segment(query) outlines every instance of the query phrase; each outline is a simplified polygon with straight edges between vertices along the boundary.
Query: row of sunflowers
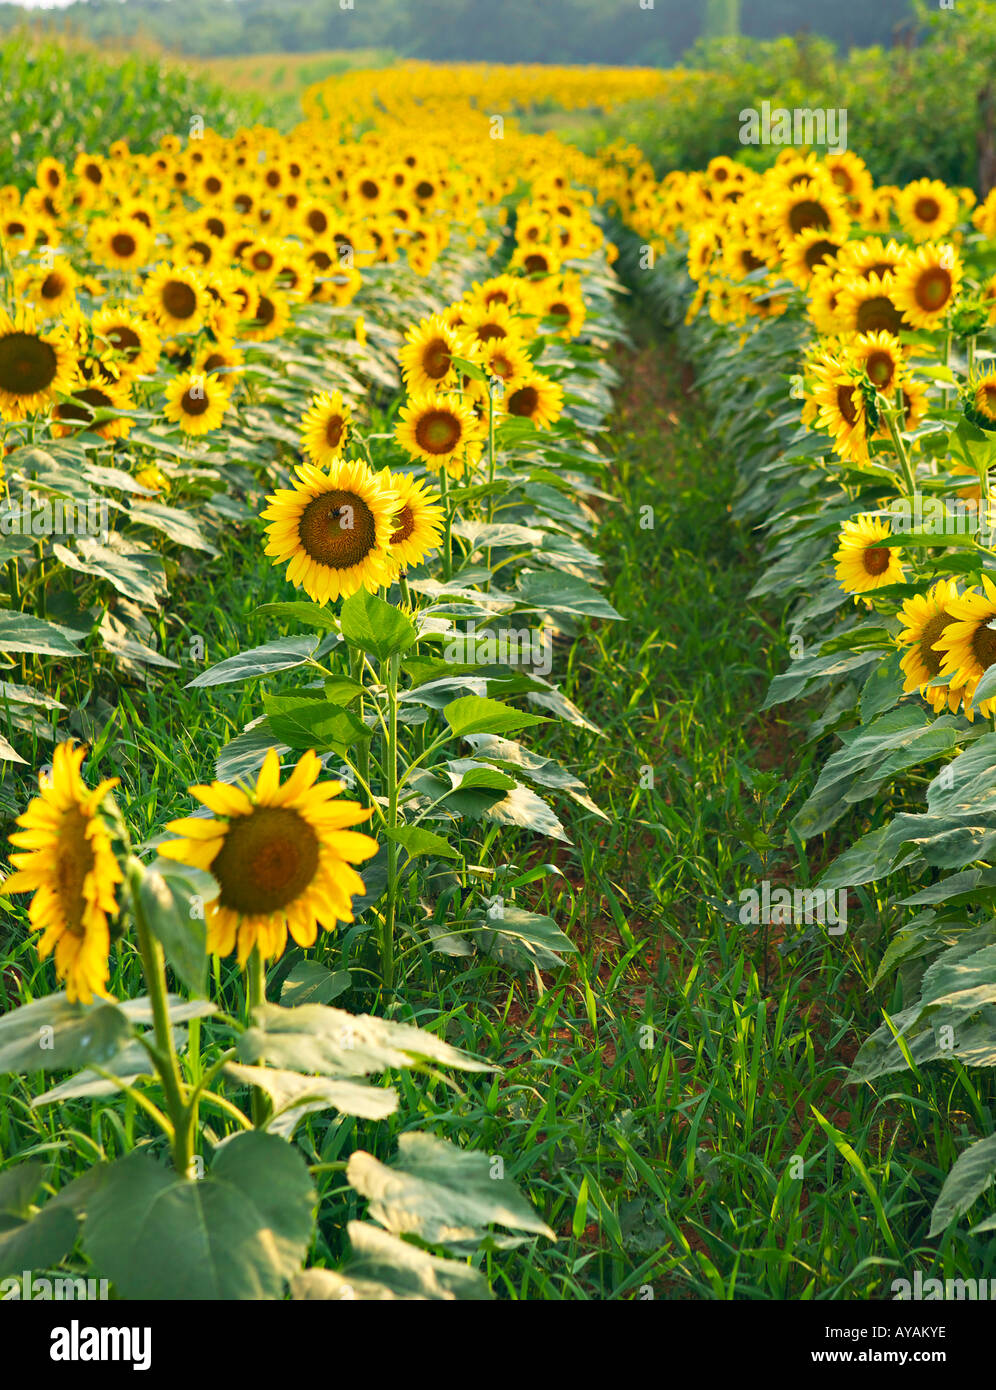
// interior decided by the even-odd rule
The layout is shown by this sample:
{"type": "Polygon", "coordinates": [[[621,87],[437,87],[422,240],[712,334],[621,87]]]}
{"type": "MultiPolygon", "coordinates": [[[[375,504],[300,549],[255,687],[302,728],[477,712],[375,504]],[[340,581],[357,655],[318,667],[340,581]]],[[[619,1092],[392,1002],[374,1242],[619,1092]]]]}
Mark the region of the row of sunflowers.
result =
{"type": "MultiPolygon", "coordinates": [[[[971,191],[924,177],[902,187],[875,185],[859,155],[785,150],[763,174],[718,157],[704,171],[655,179],[638,150],[621,145],[605,152],[598,193],[622,225],[622,268],[672,322],[684,319],[699,378],[724,443],[740,461],[741,484],[730,511],[763,535],[764,568],[751,597],[788,603],[790,664],[772,683],[763,710],[804,699],[801,739],[831,745],[815,786],[790,823],[786,875],[827,857],[818,837],[835,830],[818,889],[857,896],[866,933],[885,923],[889,941],[883,959],[866,963],[873,985],[884,986],[882,1024],[860,1049],[848,1079],[873,1084],[893,1073],[932,1062],[983,1069],[996,1066],[996,922],[993,917],[996,766],[996,559],[992,481],[996,448],[996,190],[980,203],[971,191]]],[[[996,1154],[980,1113],[933,1209],[931,1234],[939,1235],[966,1213],[992,1180],[996,1154]]],[[[992,1089],[985,1071],[976,1074],[981,1095],[992,1089]]]]}
{"type": "Polygon", "coordinates": [[[226,140],[203,129],[136,154],[122,141],[71,163],[43,159],[31,190],[0,190],[0,411],[4,472],[0,557],[10,581],[0,623],[7,789],[40,768],[38,792],[18,814],[2,896],[16,935],[29,927],[38,956],[17,955],[16,1004],[0,1020],[0,1068],[15,1096],[1,1187],[0,1272],[48,1269],[95,1272],[124,1297],[424,1297],[486,1297],[492,1222],[531,1240],[554,1234],[510,1178],[444,1139],[407,1131],[392,1164],[358,1148],[343,1162],[341,1116],[381,1121],[399,1110],[399,1091],[370,1077],[403,1069],[488,1071],[488,1065],[415,1024],[402,995],[409,960],[433,952],[454,968],[484,956],[518,972],[557,968],[575,947],[552,918],[528,909],[529,886],[558,868],[524,861],[529,837],[568,840],[552,800],[600,816],[574,771],[519,739],[552,719],[584,737],[599,731],[557,686],[551,654],[570,646],[584,621],[619,618],[600,590],[602,560],[593,546],[607,466],[594,441],[612,408],[615,260],[576,157],[552,138],[525,135],[468,102],[435,117],[405,85],[386,103],[383,74],[367,77],[367,105],[347,125],[317,109],[289,136],[258,127],[226,140]],[[273,637],[200,668],[187,686],[211,702],[220,686],[259,689],[259,713],[239,736],[212,750],[190,813],[137,837],[109,725],[118,687],[152,691],[189,636],[182,593],[226,551],[252,584],[264,553],[285,579],[284,597],[260,609],[273,637]],[[83,1155],[71,1137],[25,1162],[38,1109],[55,1106],[74,1135],[73,1115],[96,1098],[119,1098],[128,1120],[83,1155]],[[360,1197],[372,1220],[348,1222],[349,1260],[326,1257],[360,1197]],[[350,1013],[330,1002],[351,991],[379,1012],[350,1013]],[[93,515],[101,527],[73,531],[58,518],[93,515]],[[63,1074],[50,1090],[36,1095],[37,1073],[63,1074]],[[67,705],[74,679],[88,699],[67,705]]]}

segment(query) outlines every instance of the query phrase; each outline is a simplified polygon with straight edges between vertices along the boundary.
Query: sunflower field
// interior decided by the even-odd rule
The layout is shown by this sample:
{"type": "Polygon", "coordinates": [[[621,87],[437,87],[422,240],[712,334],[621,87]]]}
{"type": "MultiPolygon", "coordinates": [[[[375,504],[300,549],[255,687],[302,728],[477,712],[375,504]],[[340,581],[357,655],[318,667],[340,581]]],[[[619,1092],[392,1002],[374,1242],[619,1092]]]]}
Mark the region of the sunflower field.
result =
{"type": "Polygon", "coordinates": [[[288,128],[173,115],[130,136],[126,120],[20,163],[0,192],[0,813],[9,836],[0,888],[0,1277],[99,1278],[121,1299],[878,1299],[914,1271],[992,1272],[996,1157],[996,513],[996,198],[925,175],[888,185],[858,153],[785,148],[763,168],[725,155],[659,176],[645,150],[622,138],[586,153],[532,119],[686,100],[686,72],[408,64],[344,72],[310,87],[288,128]]]}

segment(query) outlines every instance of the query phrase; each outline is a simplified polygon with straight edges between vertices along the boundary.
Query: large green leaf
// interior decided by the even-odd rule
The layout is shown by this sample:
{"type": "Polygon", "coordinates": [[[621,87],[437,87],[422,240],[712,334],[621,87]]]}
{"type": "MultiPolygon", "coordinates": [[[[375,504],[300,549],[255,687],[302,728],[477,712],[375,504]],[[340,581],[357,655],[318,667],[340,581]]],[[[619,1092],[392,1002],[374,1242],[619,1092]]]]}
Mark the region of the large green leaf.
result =
{"type": "Polygon", "coordinates": [[[395,1235],[414,1234],[429,1244],[461,1243],[482,1238],[491,1224],[554,1238],[555,1234],[533,1209],[510,1178],[497,1175],[494,1160],[485,1153],[463,1150],[445,1140],[414,1131],[400,1135],[397,1158],[387,1166],[366,1151],[353,1151],[347,1167],[347,1181],[370,1202],[370,1216],[395,1235]]]}
{"type": "Polygon", "coordinates": [[[314,1193],[305,1162],[298,1152],[275,1136],[257,1131],[237,1135],[221,1148],[207,1177],[196,1181],[178,1177],[139,1151],[104,1168],[100,1184],[88,1201],[83,1247],[99,1274],[112,1280],[120,1297],[135,1299],[212,1300],[281,1298],[285,1284],[302,1266],[311,1236],[314,1193]]]}
{"type": "Polygon", "coordinates": [[[288,1009],[270,1003],[254,1010],[254,1024],[240,1038],[236,1048],[241,1061],[260,1062],[314,1074],[355,1077],[394,1068],[409,1067],[425,1061],[469,1071],[490,1071],[490,1065],[472,1058],[425,1030],[368,1015],[354,1015],[335,1008],[314,1004],[288,1009]]]}
{"type": "Polygon", "coordinates": [[[340,617],[342,635],[349,645],[375,656],[381,660],[408,649],[416,640],[416,629],[406,614],[377,596],[362,589],[343,602],[340,617]]]}
{"type": "Polygon", "coordinates": [[[949,1224],[965,1213],[996,1178],[996,1133],[973,1144],[961,1154],[946,1178],[932,1213],[929,1236],[933,1237],[942,1234],[949,1224]]]}
{"type": "Polygon", "coordinates": [[[25,1073],[76,1069],[93,1063],[102,1064],[115,1055],[132,1030],[132,1024],[126,1013],[115,1004],[102,1000],[90,1004],[70,1003],[63,992],[20,1007],[0,1018],[0,1071],[25,1073]]]}
{"type": "Polygon", "coordinates": [[[353,1251],[342,1271],[309,1269],[295,1276],[291,1285],[293,1298],[303,1300],[423,1301],[428,1300],[486,1300],[492,1297],[487,1282],[481,1273],[456,1260],[441,1259],[372,1226],[351,1221],[347,1229],[353,1251]]]}
{"type": "Polygon", "coordinates": [[[83,654],[73,639],[78,638],[81,634],[51,622],[22,613],[0,611],[0,651],[34,653],[59,656],[78,656],[83,654]]]}
{"type": "Polygon", "coordinates": [[[170,860],[160,859],[144,871],[140,879],[139,896],[150,929],[161,943],[170,964],[183,982],[194,995],[206,994],[208,966],[204,904],[217,897],[218,885],[208,874],[170,860]]]}
{"type": "Polygon", "coordinates": [[[453,701],[445,706],[443,714],[454,735],[463,737],[478,733],[504,734],[545,722],[546,718],[511,708],[495,700],[475,695],[468,695],[453,701]]]}
{"type": "Polygon", "coordinates": [[[228,658],[202,672],[188,683],[188,687],[203,687],[244,681],[295,668],[304,664],[316,650],[317,640],[314,636],[294,636],[279,639],[228,658]]]}

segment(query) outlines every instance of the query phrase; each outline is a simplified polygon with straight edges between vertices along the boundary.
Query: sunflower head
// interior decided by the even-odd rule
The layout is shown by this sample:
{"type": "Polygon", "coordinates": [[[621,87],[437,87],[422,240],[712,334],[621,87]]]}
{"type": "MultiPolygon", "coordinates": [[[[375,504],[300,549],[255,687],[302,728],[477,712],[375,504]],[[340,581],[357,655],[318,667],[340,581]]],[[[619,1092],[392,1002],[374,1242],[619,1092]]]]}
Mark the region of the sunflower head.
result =
{"type": "Polygon", "coordinates": [[[323,469],[307,464],[297,468],[298,482],[291,488],[276,491],[262,515],[269,521],[266,552],[277,563],[288,563],[287,577],[320,604],[353,594],[363,586],[372,592],[391,581],[392,565],[389,548],[394,530],[397,498],[384,474],[375,474],[364,462],[339,458],[323,469]]]}
{"type": "Polygon", "coordinates": [[[81,768],[87,749],[69,742],[56,746],[50,777],[40,777],[39,792],[16,822],[22,828],[9,837],[18,851],[10,856],[16,871],[2,883],[2,893],[32,892],[29,916],[32,928],[43,933],[37,950],[43,959],[54,951],[57,978],[65,981],[68,1000],[90,1003],[94,994],[105,996],[109,973],[110,921],[118,912],[115,890],[123,877],[112,847],[110,827],[101,813],[102,802],[119,779],[106,780],[91,790],[82,781],[81,768]]]}
{"type": "Polygon", "coordinates": [[[239,964],[244,966],[255,947],[265,961],[281,955],[289,933],[299,946],[313,946],[319,926],[330,931],[340,922],[353,922],[352,898],[364,892],[364,883],[352,865],[372,857],[378,849],[376,840],[348,828],[368,820],[373,810],[351,801],[336,800],[343,787],[338,781],[318,782],[322,764],[313,750],[306,751],[282,786],[277,751],[269,749],[254,787],[248,790],[220,782],[190,788],[191,792],[213,815],[209,818],[194,816],[171,822],[167,828],[179,837],[160,846],[160,855],[210,872],[218,884],[218,895],[205,907],[209,951],[226,956],[237,948],[239,964]]]}
{"type": "Polygon", "coordinates": [[[834,557],[837,562],[836,577],[841,588],[846,592],[858,596],[883,586],[904,583],[904,571],[900,560],[898,547],[876,545],[891,536],[891,527],[887,519],[865,514],[842,524],[838,547],[834,557]]]}

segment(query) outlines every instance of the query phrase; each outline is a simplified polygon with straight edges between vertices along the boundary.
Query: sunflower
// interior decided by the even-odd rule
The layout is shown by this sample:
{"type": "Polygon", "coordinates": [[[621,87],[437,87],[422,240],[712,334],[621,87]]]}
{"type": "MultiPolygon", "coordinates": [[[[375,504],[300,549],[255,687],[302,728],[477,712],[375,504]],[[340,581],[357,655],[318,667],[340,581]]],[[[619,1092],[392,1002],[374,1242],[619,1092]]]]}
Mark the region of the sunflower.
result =
{"type": "Polygon", "coordinates": [[[785,190],[775,201],[769,212],[769,222],[775,235],[783,247],[804,231],[815,229],[825,233],[836,241],[846,237],[849,227],[849,219],[840,197],[829,180],[823,182],[804,178],[785,190]]]}
{"type": "Polygon", "coordinates": [[[964,393],[965,413],[976,426],[991,432],[996,431],[996,369],[976,375],[967,383],[964,393]]]}
{"type": "Polygon", "coordinates": [[[256,305],[254,318],[251,323],[245,330],[244,335],[247,339],[258,342],[269,341],[281,335],[290,320],[290,306],[286,296],[278,291],[269,288],[259,294],[256,305]]]}
{"type": "Polygon", "coordinates": [[[431,489],[425,481],[417,479],[409,473],[390,473],[387,478],[388,484],[397,495],[398,503],[395,515],[395,529],[390,539],[390,553],[400,570],[406,570],[422,562],[428,553],[440,545],[445,517],[438,493],[431,489]]]}
{"type": "Polygon", "coordinates": [[[809,283],[818,267],[833,260],[845,244],[844,239],[830,236],[820,228],[809,228],[788,242],[784,249],[784,264],[787,275],[797,284],[803,287],[809,283]]]}
{"type": "Polygon", "coordinates": [[[161,327],[174,332],[193,332],[200,328],[208,303],[202,273],[190,267],[181,267],[160,263],[145,280],[143,298],[148,313],[161,327]]]}
{"type": "Polygon", "coordinates": [[[176,377],[166,386],[166,403],[162,411],[167,419],[178,424],[185,434],[196,436],[204,435],[219,426],[231,402],[231,384],[218,377],[189,369],[176,377]]]}
{"type": "Polygon", "coordinates": [[[227,380],[244,365],[244,354],[238,349],[226,342],[205,343],[195,356],[191,364],[191,370],[208,374],[222,374],[227,380]]]}
{"type": "Polygon", "coordinates": [[[460,335],[439,316],[435,315],[409,328],[406,334],[406,342],[399,355],[399,359],[409,392],[439,389],[455,383],[456,373],[453,364],[453,356],[466,356],[471,348],[462,344],[460,335]]]}
{"type": "Polygon", "coordinates": [[[899,646],[909,648],[899,664],[905,676],[904,693],[918,692],[937,714],[947,707],[954,714],[961,702],[961,693],[944,686],[931,687],[930,682],[941,674],[942,654],[934,645],[954,619],[949,610],[951,603],[959,597],[955,581],[942,579],[933,585],[926,595],[915,595],[904,601],[900,615],[905,624],[897,639],[899,646]]]}
{"type": "Polygon", "coordinates": [[[151,373],[155,370],[161,351],[160,338],[154,325],[122,306],[105,306],[94,313],[92,324],[94,334],[102,348],[102,356],[114,362],[122,373],[135,377],[151,373]]]}
{"type": "Polygon", "coordinates": [[[3,882],[2,893],[33,892],[29,913],[32,929],[44,931],[37,951],[43,960],[54,950],[57,979],[65,981],[68,1001],[90,1003],[94,994],[106,996],[110,934],[108,919],[119,911],[114,890],[123,877],[112,849],[109,831],[99,812],[102,801],[119,779],[107,779],[91,790],[84,785],[79,771],[87,749],[69,742],[59,744],[54,750],[51,779],[40,779],[39,792],[16,822],[22,829],[10,836],[10,843],[23,851],[10,856],[16,871],[3,882]]]}
{"type": "Polygon", "coordinates": [[[452,476],[460,476],[468,466],[473,466],[479,461],[483,447],[483,428],[471,406],[455,393],[439,394],[432,392],[414,394],[401,410],[395,436],[410,455],[423,461],[431,470],[438,471],[443,465],[452,476]]]}
{"type": "Polygon", "coordinates": [[[888,585],[904,582],[904,571],[895,547],[874,548],[874,543],[891,536],[891,526],[887,519],[864,515],[842,523],[838,548],[834,555],[837,564],[835,573],[840,586],[845,592],[857,595],[888,585]]]}
{"type": "Polygon", "coordinates": [[[958,200],[956,194],[941,181],[922,178],[906,186],[899,194],[895,201],[895,210],[902,227],[914,241],[921,242],[947,235],[958,220],[958,200]]]}
{"type": "Polygon", "coordinates": [[[931,329],[941,322],[953,302],[958,290],[963,272],[962,263],[950,243],[939,246],[928,243],[909,255],[897,269],[890,296],[909,324],[916,328],[931,329]]]}
{"type": "Polygon", "coordinates": [[[38,222],[24,210],[15,209],[5,212],[0,222],[0,241],[4,242],[9,253],[30,250],[35,244],[38,232],[38,222]]]}
{"type": "Polygon", "coordinates": [[[513,390],[506,395],[504,405],[509,416],[529,419],[539,429],[547,429],[561,416],[563,408],[563,390],[561,386],[538,372],[532,372],[513,390]]]}
{"type": "Polygon", "coordinates": [[[152,230],[142,222],[132,218],[113,217],[96,220],[90,225],[89,244],[96,260],[107,268],[121,270],[133,270],[147,263],[154,240],[152,230]]]}
{"type": "Polygon", "coordinates": [[[99,424],[93,424],[97,412],[108,409],[126,411],[134,408],[128,381],[107,380],[103,373],[96,381],[80,371],[71,389],[71,399],[61,401],[53,410],[54,435],[65,436],[82,430],[91,432],[107,440],[126,437],[132,429],[132,421],[125,416],[106,419],[99,424]]]}
{"type": "Polygon", "coordinates": [[[324,466],[341,458],[349,438],[352,425],[352,414],[340,391],[336,390],[314,396],[306,413],[302,418],[302,442],[304,450],[315,464],[324,466]]]}
{"type": "Polygon", "coordinates": [[[557,335],[569,339],[576,337],[580,332],[586,318],[586,310],[578,281],[565,279],[559,286],[537,295],[535,302],[541,317],[553,320],[557,325],[557,335]]]}
{"type": "Polygon", "coordinates": [[[191,787],[190,793],[213,813],[213,818],[194,816],[170,822],[166,828],[181,838],[161,844],[159,855],[212,873],[220,891],[205,907],[208,950],[222,957],[237,949],[239,965],[244,966],[255,946],[264,961],[278,957],[285,948],[288,930],[296,944],[308,948],[316,941],[318,926],[332,931],[338,922],[353,922],[352,898],[365,892],[364,883],[352,865],[373,857],[378,847],[373,837],[347,829],[369,819],[373,811],[354,801],[334,801],[344,787],[337,781],[318,782],[322,764],[312,749],[304,752],[285,784],[280,784],[280,763],[275,749],[269,749],[253,789],[249,790],[221,782],[191,787]]]}
{"type": "Polygon", "coordinates": [[[486,344],[481,355],[481,366],[487,375],[502,382],[506,392],[516,389],[532,372],[532,363],[524,346],[514,338],[509,337],[486,344]]]}
{"type": "MultiPolygon", "coordinates": [[[[985,573],[982,577],[983,594],[973,589],[948,601],[947,610],[952,620],[933,644],[935,650],[942,654],[940,674],[952,676],[948,688],[953,692],[963,689],[966,714],[971,707],[974,690],[985,671],[996,661],[996,629],[991,625],[996,617],[996,587],[985,573]]],[[[983,702],[977,709],[987,715],[996,705],[995,700],[983,702]]]]}
{"type": "Polygon", "coordinates": [[[16,279],[16,288],[21,295],[29,300],[37,312],[45,317],[61,316],[76,303],[76,288],[79,283],[79,277],[68,260],[63,256],[53,257],[49,265],[39,269],[27,269],[19,273],[16,279]]]}
{"type": "Polygon", "coordinates": [[[861,462],[867,461],[868,423],[864,397],[861,387],[861,378],[852,367],[829,354],[823,354],[813,367],[812,371],[815,383],[810,392],[811,399],[816,406],[816,425],[833,437],[835,450],[842,460],[861,462]]]}
{"type": "Polygon", "coordinates": [[[271,504],[261,515],[269,521],[266,551],[275,564],[288,562],[287,578],[320,604],[356,593],[362,586],[372,592],[391,581],[391,564],[388,548],[396,527],[397,498],[382,474],[376,474],[362,461],[337,459],[325,469],[305,464],[297,467],[298,482],[291,489],[281,489],[266,500],[271,504]]]}
{"type": "Polygon", "coordinates": [[[849,347],[848,354],[852,362],[864,371],[876,390],[883,393],[892,393],[902,375],[905,361],[903,350],[898,338],[884,331],[860,334],[849,347]]]}
{"type": "Polygon", "coordinates": [[[519,245],[514,253],[510,264],[513,269],[520,268],[526,276],[543,277],[559,273],[561,265],[561,257],[554,248],[543,245],[519,245]]]}
{"type": "Polygon", "coordinates": [[[892,297],[893,281],[891,277],[884,278],[872,272],[869,276],[853,275],[845,279],[838,294],[836,314],[842,329],[860,334],[870,332],[885,331],[897,336],[903,325],[903,315],[892,297]]]}
{"type": "Polygon", "coordinates": [[[26,307],[21,307],[13,318],[0,306],[0,418],[18,421],[48,405],[57,393],[66,393],[72,380],[75,363],[73,351],[64,330],[58,327],[43,331],[38,325],[33,311],[26,307]]]}

